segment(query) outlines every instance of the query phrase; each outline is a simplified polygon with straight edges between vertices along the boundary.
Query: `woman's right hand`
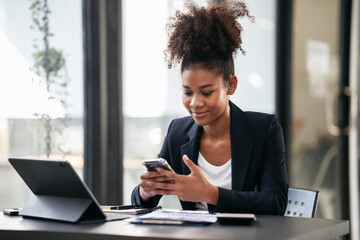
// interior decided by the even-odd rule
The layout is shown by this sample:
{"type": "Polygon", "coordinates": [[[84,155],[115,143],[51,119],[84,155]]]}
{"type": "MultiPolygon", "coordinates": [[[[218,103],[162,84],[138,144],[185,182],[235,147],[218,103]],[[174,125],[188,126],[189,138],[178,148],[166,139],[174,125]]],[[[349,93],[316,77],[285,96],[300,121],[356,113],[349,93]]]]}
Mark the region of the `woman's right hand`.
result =
{"type": "Polygon", "coordinates": [[[152,191],[158,188],[152,187],[153,183],[165,182],[168,183],[172,182],[173,180],[166,176],[161,174],[157,171],[145,171],[147,172],[143,172],[140,176],[140,196],[143,201],[147,201],[150,197],[152,197],[156,194],[152,191]]]}

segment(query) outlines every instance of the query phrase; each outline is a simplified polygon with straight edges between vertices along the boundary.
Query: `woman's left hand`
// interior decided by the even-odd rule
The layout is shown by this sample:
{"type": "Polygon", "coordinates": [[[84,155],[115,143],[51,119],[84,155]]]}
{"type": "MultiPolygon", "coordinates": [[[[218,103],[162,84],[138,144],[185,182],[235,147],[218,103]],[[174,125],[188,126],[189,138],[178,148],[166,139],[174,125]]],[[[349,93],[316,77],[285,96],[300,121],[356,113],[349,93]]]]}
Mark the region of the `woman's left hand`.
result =
{"type": "Polygon", "coordinates": [[[197,166],[184,154],[183,159],[184,163],[188,166],[191,172],[189,175],[181,175],[159,168],[156,169],[159,173],[168,177],[174,180],[170,183],[158,182],[157,183],[153,182],[148,184],[151,184],[151,188],[156,188],[156,190],[152,190],[152,194],[169,195],[177,195],[181,201],[202,202],[206,202],[217,206],[219,192],[217,187],[209,183],[201,171],[201,169],[197,166]]]}

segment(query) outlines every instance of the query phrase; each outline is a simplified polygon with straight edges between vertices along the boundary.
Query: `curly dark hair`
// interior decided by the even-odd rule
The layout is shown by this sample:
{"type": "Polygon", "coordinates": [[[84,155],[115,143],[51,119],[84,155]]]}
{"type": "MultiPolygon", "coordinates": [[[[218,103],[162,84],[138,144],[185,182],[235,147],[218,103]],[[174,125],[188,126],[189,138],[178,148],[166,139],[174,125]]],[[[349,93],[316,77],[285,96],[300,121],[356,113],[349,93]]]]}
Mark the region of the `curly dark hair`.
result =
{"type": "Polygon", "coordinates": [[[181,72],[196,65],[213,72],[218,75],[222,75],[225,81],[228,81],[231,75],[234,75],[234,65],[233,54],[236,54],[238,48],[245,56],[245,52],[241,46],[242,42],[241,35],[243,28],[237,20],[239,18],[247,17],[254,21],[254,17],[250,15],[245,3],[236,1],[223,1],[219,4],[210,4],[206,7],[200,7],[192,2],[187,2],[186,7],[190,12],[184,12],[176,11],[176,14],[170,18],[167,27],[169,38],[167,49],[164,51],[169,69],[176,63],[181,63],[181,72]]]}

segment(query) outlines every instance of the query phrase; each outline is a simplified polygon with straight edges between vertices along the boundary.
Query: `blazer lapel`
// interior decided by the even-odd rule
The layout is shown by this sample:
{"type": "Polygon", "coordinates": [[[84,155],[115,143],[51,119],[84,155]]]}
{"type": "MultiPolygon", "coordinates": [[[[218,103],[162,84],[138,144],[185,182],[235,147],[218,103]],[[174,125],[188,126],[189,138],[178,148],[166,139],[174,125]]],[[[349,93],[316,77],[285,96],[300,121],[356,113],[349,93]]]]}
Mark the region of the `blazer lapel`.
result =
{"type": "MultiPolygon", "coordinates": [[[[249,124],[247,118],[242,110],[240,109],[230,101],[231,115],[231,147],[232,169],[232,189],[235,190],[242,191],[247,172],[254,140],[254,138],[249,130],[249,124]]],[[[203,128],[199,126],[194,122],[192,127],[188,133],[189,141],[181,146],[181,154],[182,170],[182,174],[187,175],[191,173],[189,169],[182,160],[182,156],[185,154],[197,165],[198,156],[200,147],[201,136],[203,131],[203,128]]]]}
{"type": "MultiPolygon", "coordinates": [[[[182,170],[182,174],[187,175],[191,173],[190,169],[186,166],[182,159],[182,157],[185,153],[197,166],[198,161],[198,157],[200,146],[200,142],[203,129],[203,128],[199,126],[194,122],[193,126],[192,127],[188,133],[189,141],[181,146],[181,156],[182,170]]],[[[195,209],[196,203],[194,202],[189,202],[181,201],[181,206],[182,204],[183,209],[195,209]]]]}
{"type": "Polygon", "coordinates": [[[232,190],[242,191],[247,172],[254,140],[254,137],[246,131],[249,127],[249,124],[244,112],[231,102],[230,101],[231,113],[231,147],[232,169],[232,190]]]}
{"type": "Polygon", "coordinates": [[[181,146],[181,156],[182,168],[183,174],[187,175],[191,173],[190,170],[185,164],[182,160],[183,155],[185,155],[185,154],[197,165],[200,146],[200,142],[203,129],[203,128],[199,126],[194,122],[193,126],[192,127],[188,133],[189,141],[181,146]]]}

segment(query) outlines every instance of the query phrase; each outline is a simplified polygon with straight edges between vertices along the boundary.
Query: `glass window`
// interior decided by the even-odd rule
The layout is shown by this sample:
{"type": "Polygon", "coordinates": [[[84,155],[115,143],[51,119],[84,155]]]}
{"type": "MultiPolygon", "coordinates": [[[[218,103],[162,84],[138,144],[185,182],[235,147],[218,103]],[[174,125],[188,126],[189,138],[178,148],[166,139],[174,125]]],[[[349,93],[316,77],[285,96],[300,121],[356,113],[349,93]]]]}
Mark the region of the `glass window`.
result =
{"type": "Polygon", "coordinates": [[[270,113],[275,113],[275,62],[276,14],[276,0],[267,1],[255,0],[246,2],[251,15],[255,16],[255,21],[253,24],[248,18],[241,21],[244,30],[242,34],[243,40],[243,47],[246,52],[245,57],[239,52],[235,58],[235,73],[239,80],[237,92],[231,98],[238,106],[244,110],[251,111],[256,111],[270,113]]]}
{"type": "MultiPolygon", "coordinates": [[[[169,124],[172,119],[189,115],[182,105],[181,94],[181,82],[179,65],[168,71],[163,52],[167,44],[166,24],[169,16],[177,10],[183,9],[184,1],[164,0],[153,1],[143,0],[124,0],[123,8],[123,90],[125,127],[124,154],[124,203],[130,203],[131,190],[139,183],[139,175],[143,170],[140,160],[156,157],[159,152],[169,124]]],[[[241,20],[244,28],[243,36],[244,48],[247,52],[246,56],[238,54],[235,60],[236,73],[239,79],[238,91],[231,99],[245,110],[274,113],[275,109],[275,83],[274,78],[275,54],[275,0],[267,1],[254,0],[247,3],[252,15],[256,16],[256,22],[252,23],[247,19],[241,20]]],[[[170,207],[179,206],[177,200],[167,196],[171,200],[164,204],[170,207]]],[[[205,5],[207,1],[195,1],[200,5],[205,5]]]]}
{"type": "Polygon", "coordinates": [[[340,174],[340,160],[338,156],[339,142],[336,116],[338,112],[337,99],[337,93],[339,78],[339,19],[340,0],[320,1],[294,1],[293,32],[292,101],[292,141],[291,148],[287,148],[291,151],[290,180],[291,186],[320,190],[319,206],[316,216],[326,218],[340,218],[340,203],[341,188],[339,184],[340,174]]]}
{"type": "MultiPolygon", "coordinates": [[[[61,58],[57,58],[61,62],[52,66],[59,66],[58,76],[53,76],[52,80],[58,81],[58,83],[52,83],[48,90],[45,80],[45,75],[37,73],[34,58],[41,64],[44,46],[42,41],[43,33],[30,28],[34,23],[30,6],[35,1],[21,0],[16,1],[8,0],[0,0],[0,79],[1,83],[0,94],[0,196],[0,209],[12,207],[21,207],[31,194],[23,181],[9,164],[7,158],[12,157],[47,158],[45,120],[38,117],[43,114],[47,114],[52,118],[51,123],[50,159],[57,159],[65,157],[72,163],[80,175],[82,175],[83,157],[83,96],[82,25],[82,0],[48,1],[48,6],[50,11],[49,18],[49,30],[53,35],[49,36],[50,60],[53,60],[62,55],[65,62],[66,72],[61,58]]],[[[43,5],[39,5],[40,9],[35,11],[43,11],[43,5]]]]}

